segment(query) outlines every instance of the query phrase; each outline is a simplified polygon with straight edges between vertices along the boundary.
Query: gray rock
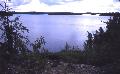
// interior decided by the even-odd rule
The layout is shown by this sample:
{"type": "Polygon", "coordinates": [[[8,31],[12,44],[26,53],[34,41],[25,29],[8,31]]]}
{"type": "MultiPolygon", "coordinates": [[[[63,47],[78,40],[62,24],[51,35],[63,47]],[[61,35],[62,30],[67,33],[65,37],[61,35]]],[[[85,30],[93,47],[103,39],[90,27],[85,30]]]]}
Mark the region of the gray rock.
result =
{"type": "Polygon", "coordinates": [[[59,63],[57,66],[53,67],[51,66],[55,63],[51,61],[52,62],[50,62],[46,65],[45,70],[42,74],[102,74],[99,72],[101,72],[100,68],[90,65],[82,64],[76,64],[61,62],[63,61],[59,62],[59,63]]]}

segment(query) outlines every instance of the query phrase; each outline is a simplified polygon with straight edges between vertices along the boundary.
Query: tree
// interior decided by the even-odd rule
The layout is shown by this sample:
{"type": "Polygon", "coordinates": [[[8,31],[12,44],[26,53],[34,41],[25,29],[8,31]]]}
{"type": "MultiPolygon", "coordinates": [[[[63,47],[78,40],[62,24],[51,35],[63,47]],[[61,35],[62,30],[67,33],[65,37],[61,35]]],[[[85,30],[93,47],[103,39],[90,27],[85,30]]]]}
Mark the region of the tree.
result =
{"type": "MultiPolygon", "coordinates": [[[[44,37],[40,36],[42,37],[36,39],[34,43],[31,44],[33,48],[33,52],[37,54],[41,53],[39,51],[39,48],[40,50],[42,46],[45,45],[46,42],[45,41],[44,37]]],[[[43,50],[44,50],[44,49],[43,48],[43,50]]]]}
{"type": "MultiPolygon", "coordinates": [[[[88,34],[88,37],[87,35],[88,39],[88,41],[87,39],[85,43],[84,41],[84,52],[83,50],[84,54],[85,57],[83,57],[87,60],[86,61],[85,63],[90,64],[93,59],[95,55],[95,51],[93,47],[94,47],[93,44],[93,40],[94,42],[93,38],[93,34],[88,32],[87,30],[88,34]]],[[[97,31],[96,30],[96,32],[97,32],[97,31]]]]}
{"type": "MultiPolygon", "coordinates": [[[[27,33],[29,33],[29,31],[22,23],[19,18],[19,16],[14,18],[12,15],[13,15],[12,12],[8,11],[10,10],[6,3],[4,2],[5,5],[0,4],[1,7],[3,7],[2,11],[0,13],[3,15],[0,15],[0,73],[3,74],[15,74],[17,72],[21,74],[22,73],[33,73],[33,74],[37,72],[41,73],[43,66],[44,68],[45,62],[46,64],[45,58],[42,57],[39,53],[39,49],[41,49],[46,42],[45,43],[44,37],[40,36],[42,37],[36,39],[34,43],[30,43],[30,40],[29,42],[28,36],[24,35],[27,33]],[[33,46],[33,52],[29,50],[27,46],[29,45],[30,44],[33,46]]],[[[43,48],[44,52],[46,52],[48,51],[43,48]]]]}
{"type": "Polygon", "coordinates": [[[65,51],[66,51],[70,50],[70,46],[66,41],[65,47],[65,51]]]}
{"type": "Polygon", "coordinates": [[[0,63],[4,66],[1,66],[2,68],[0,69],[7,70],[8,68],[7,64],[8,65],[10,63],[18,63],[14,60],[16,60],[19,54],[26,53],[28,51],[27,46],[27,45],[29,42],[28,37],[24,35],[22,34],[29,31],[26,27],[22,25],[22,23],[19,19],[19,17],[15,17],[14,19],[11,19],[12,16],[10,15],[12,15],[9,11],[10,9],[4,1],[4,5],[0,4],[1,8],[2,6],[3,8],[1,12],[2,13],[5,15],[0,15],[0,28],[1,32],[0,39],[1,40],[0,45],[0,54],[1,52],[0,56],[1,60],[0,58],[0,63]],[[5,66],[7,67],[3,68],[3,67],[5,66]]]}
{"type": "MultiPolygon", "coordinates": [[[[92,44],[92,49],[93,49],[95,53],[91,56],[92,58],[92,63],[96,64],[97,65],[104,65],[110,63],[112,63],[120,59],[120,53],[119,55],[120,51],[120,33],[119,35],[120,31],[120,16],[114,16],[111,18],[106,22],[103,22],[107,24],[105,33],[104,30],[100,27],[98,32],[96,29],[96,33],[93,35],[93,39],[90,41],[93,42],[92,44]]],[[[91,49],[90,51],[91,47],[88,46],[91,45],[91,43],[88,42],[88,40],[90,40],[89,37],[88,39],[86,43],[88,44],[85,44],[88,49],[90,52],[91,53],[92,53],[91,49]]]]}
{"type": "Polygon", "coordinates": [[[92,45],[93,41],[92,42],[93,38],[92,34],[87,31],[88,33],[88,37],[87,35],[88,39],[88,41],[87,39],[85,43],[84,41],[84,46],[85,50],[90,49],[92,49],[92,45]]]}
{"type": "Polygon", "coordinates": [[[108,49],[110,50],[108,50],[110,54],[109,55],[113,61],[119,59],[120,59],[120,53],[119,55],[120,51],[120,33],[119,35],[120,31],[120,16],[112,16],[114,17],[110,18],[108,22],[104,22],[107,24],[107,30],[105,36],[106,36],[106,40],[105,40],[108,44],[108,49]]]}

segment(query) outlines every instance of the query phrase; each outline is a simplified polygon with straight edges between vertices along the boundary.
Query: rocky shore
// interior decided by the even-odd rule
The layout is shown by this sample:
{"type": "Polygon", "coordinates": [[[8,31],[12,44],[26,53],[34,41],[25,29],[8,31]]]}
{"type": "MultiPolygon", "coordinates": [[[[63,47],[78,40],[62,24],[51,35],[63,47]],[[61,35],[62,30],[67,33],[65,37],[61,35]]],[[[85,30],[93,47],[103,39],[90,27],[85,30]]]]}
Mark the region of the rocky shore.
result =
{"type": "Polygon", "coordinates": [[[45,70],[41,73],[44,74],[102,74],[102,72],[99,67],[97,67],[90,65],[82,64],[78,64],[66,63],[61,61],[59,62],[48,60],[47,65],[46,63],[45,70]]]}

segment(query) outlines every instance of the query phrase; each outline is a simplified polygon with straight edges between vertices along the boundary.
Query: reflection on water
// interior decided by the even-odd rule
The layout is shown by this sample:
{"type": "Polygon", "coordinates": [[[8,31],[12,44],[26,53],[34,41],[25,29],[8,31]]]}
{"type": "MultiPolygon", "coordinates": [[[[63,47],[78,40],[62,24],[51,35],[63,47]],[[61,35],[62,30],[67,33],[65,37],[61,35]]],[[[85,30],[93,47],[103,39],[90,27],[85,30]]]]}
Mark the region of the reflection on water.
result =
{"type": "Polygon", "coordinates": [[[63,48],[65,44],[65,42],[67,42],[72,45],[78,45],[81,49],[83,45],[83,43],[87,38],[87,31],[94,33],[99,27],[103,27],[105,30],[105,23],[101,22],[101,20],[104,21],[108,21],[106,20],[110,17],[96,16],[98,15],[93,16],[79,15],[29,15],[23,14],[25,15],[20,15],[21,17],[22,22],[30,29],[29,39],[32,41],[36,39],[36,38],[42,36],[40,35],[44,36],[47,43],[46,43],[45,47],[49,49],[49,50],[56,51],[57,51],[63,48]]]}

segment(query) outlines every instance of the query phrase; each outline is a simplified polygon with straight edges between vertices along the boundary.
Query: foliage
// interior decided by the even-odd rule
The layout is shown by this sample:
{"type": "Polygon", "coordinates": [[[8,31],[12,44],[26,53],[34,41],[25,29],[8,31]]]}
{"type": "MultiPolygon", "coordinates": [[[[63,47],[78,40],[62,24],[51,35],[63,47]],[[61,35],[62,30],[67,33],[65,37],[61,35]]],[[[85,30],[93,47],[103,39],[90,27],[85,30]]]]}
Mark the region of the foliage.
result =
{"type": "MultiPolygon", "coordinates": [[[[0,15],[0,42],[1,40],[0,45],[0,73],[3,74],[14,74],[18,73],[22,74],[37,73],[35,72],[41,73],[41,71],[45,64],[46,59],[41,56],[41,54],[38,54],[33,52],[29,50],[27,46],[31,43],[30,42],[28,38],[29,37],[24,35],[27,33],[29,33],[29,29],[28,31],[27,27],[23,26],[22,22],[20,21],[19,17],[12,18],[14,17],[10,15],[10,16],[6,14],[9,14],[9,8],[6,4],[5,2],[5,5],[0,4],[0,6],[4,7],[3,8],[3,12],[4,10],[5,15],[0,15]]],[[[38,39],[34,42],[36,43],[32,43],[33,45],[33,50],[39,49],[40,48],[45,44],[44,39],[44,37],[40,37],[40,39],[38,39]]],[[[35,52],[37,52],[36,50],[35,52]]]]}
{"type": "MultiPolygon", "coordinates": [[[[34,43],[31,44],[33,48],[33,52],[37,54],[38,53],[39,54],[40,53],[39,50],[40,49],[44,46],[46,42],[45,43],[44,37],[40,36],[42,37],[36,39],[34,43]]],[[[44,47],[43,50],[44,51],[45,51],[44,47]]]]}
{"type": "Polygon", "coordinates": [[[57,54],[61,57],[64,62],[75,63],[85,63],[85,57],[84,53],[80,48],[79,50],[78,46],[71,46],[66,42],[65,48],[59,52],[57,54]]]}
{"type": "Polygon", "coordinates": [[[0,40],[1,40],[0,45],[0,64],[3,66],[0,66],[1,73],[3,72],[7,72],[9,65],[10,64],[16,64],[19,62],[17,61],[19,58],[19,54],[26,54],[28,50],[27,47],[26,43],[27,45],[29,42],[28,38],[26,37],[28,36],[23,35],[24,32],[28,32],[29,31],[26,27],[22,25],[22,23],[19,19],[19,17],[16,17],[16,18],[12,20],[13,19],[9,19],[12,17],[6,14],[8,14],[10,9],[9,8],[5,2],[4,1],[4,5],[0,4],[3,8],[3,13],[4,11],[5,15],[0,15],[0,33],[1,31],[0,40]]]}
{"type": "Polygon", "coordinates": [[[108,20],[110,21],[104,22],[107,24],[106,28],[107,28],[105,33],[104,30],[100,27],[99,31],[96,30],[96,33],[92,35],[93,36],[93,40],[91,36],[91,39],[89,37],[88,40],[86,42],[85,46],[84,44],[85,48],[85,51],[88,50],[90,51],[84,52],[88,55],[86,56],[87,58],[88,63],[96,65],[101,65],[99,66],[104,65],[110,63],[112,63],[120,59],[120,49],[119,51],[120,47],[120,33],[119,35],[120,31],[120,16],[113,16],[113,17],[108,20]],[[91,42],[91,43],[89,42],[90,40],[91,42]]]}

